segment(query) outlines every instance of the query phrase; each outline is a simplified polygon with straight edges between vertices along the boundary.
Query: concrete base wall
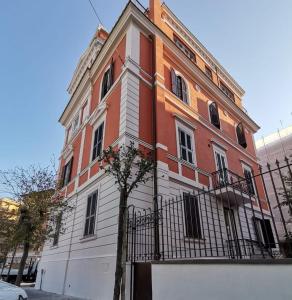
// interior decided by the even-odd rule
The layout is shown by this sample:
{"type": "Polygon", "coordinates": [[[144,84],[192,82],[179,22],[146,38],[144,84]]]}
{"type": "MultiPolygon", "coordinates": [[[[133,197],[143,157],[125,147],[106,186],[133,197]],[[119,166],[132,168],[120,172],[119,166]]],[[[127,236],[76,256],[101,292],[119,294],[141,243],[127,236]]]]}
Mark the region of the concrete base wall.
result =
{"type": "Polygon", "coordinates": [[[41,290],[52,292],[59,294],[63,294],[88,299],[112,299],[112,294],[114,281],[115,259],[114,255],[107,257],[96,257],[69,260],[67,272],[65,272],[66,266],[66,261],[45,262],[44,264],[40,264],[39,275],[37,278],[36,288],[40,289],[41,278],[42,277],[42,281],[41,290]],[[44,270],[43,274],[41,277],[41,270],[42,268],[44,270]],[[65,274],[67,274],[65,280],[65,274]]]}
{"type": "Polygon", "coordinates": [[[167,299],[170,300],[191,299],[210,300],[224,300],[228,299],[247,300],[257,300],[261,299],[270,300],[274,300],[278,299],[285,300],[292,300],[292,287],[291,283],[292,273],[292,264],[235,264],[227,263],[223,264],[209,263],[195,264],[152,264],[152,284],[153,300],[167,299]]]}

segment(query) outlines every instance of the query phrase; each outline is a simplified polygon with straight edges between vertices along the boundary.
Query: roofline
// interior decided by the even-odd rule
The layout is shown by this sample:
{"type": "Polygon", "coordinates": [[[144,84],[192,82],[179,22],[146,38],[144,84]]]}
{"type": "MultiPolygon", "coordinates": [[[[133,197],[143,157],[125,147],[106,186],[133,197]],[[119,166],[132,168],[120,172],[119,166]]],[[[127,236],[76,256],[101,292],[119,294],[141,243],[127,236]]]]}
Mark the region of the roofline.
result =
{"type": "Polygon", "coordinates": [[[162,5],[167,11],[192,38],[199,47],[200,48],[206,53],[213,62],[220,70],[231,82],[233,84],[234,84],[240,94],[241,97],[244,96],[245,92],[244,90],[229,73],[218,61],[205,47],[196,37],[179,19],[166,4],[167,3],[163,2],[162,5]]]}
{"type": "Polygon", "coordinates": [[[59,118],[58,122],[62,124],[62,119],[65,113],[65,112],[69,106],[75,94],[78,89],[78,87],[82,81],[82,80],[87,72],[88,71],[90,71],[95,62],[98,58],[103,49],[108,42],[109,39],[112,33],[116,27],[120,20],[126,10],[131,4],[135,6],[136,7],[131,0],[129,0],[125,7],[122,11],[120,15],[109,33],[108,37],[101,47],[97,55],[91,65],[91,67],[86,69],[75,89],[75,90],[71,96],[60,117],[59,118]]]}
{"type": "MultiPolygon", "coordinates": [[[[66,106],[60,118],[59,117],[59,121],[62,125],[62,119],[76,92],[84,77],[87,73],[88,70],[89,72],[101,54],[104,47],[109,43],[110,37],[117,26],[120,20],[129,6],[133,6],[143,18],[147,21],[153,26],[167,39],[172,43],[174,43],[169,37],[142,12],[132,1],[128,1],[127,5],[125,7],[111,30],[107,39],[103,45],[102,46],[90,68],[87,68],[83,75],[82,76],[75,90],[71,96],[69,101],[66,106]]],[[[238,110],[237,114],[243,114],[249,121],[252,125],[250,126],[254,128],[252,128],[255,132],[260,129],[260,126],[247,114],[239,107],[234,103],[234,105],[238,110]]],[[[222,92],[219,88],[215,83],[213,83],[216,88],[222,92]]],[[[201,71],[202,72],[201,68],[196,67],[201,71]]]]}

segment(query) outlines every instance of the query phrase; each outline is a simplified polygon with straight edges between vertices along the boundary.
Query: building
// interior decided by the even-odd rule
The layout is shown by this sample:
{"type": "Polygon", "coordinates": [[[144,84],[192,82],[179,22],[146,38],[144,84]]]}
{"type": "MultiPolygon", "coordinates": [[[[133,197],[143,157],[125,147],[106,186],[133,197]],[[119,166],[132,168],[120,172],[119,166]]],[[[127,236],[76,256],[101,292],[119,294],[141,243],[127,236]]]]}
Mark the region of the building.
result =
{"type": "MultiPolygon", "coordinates": [[[[99,167],[98,157],[102,150],[110,145],[122,145],[134,141],[136,145],[154,151],[157,162],[157,171],[152,182],[140,186],[130,195],[130,203],[143,212],[153,209],[154,195],[160,195],[167,199],[173,197],[183,197],[185,210],[175,216],[182,217],[174,236],[170,236],[171,244],[175,242],[175,253],[183,248],[177,245],[176,232],[183,235],[184,248],[191,255],[233,257],[252,256],[245,246],[256,248],[264,254],[271,247],[273,232],[270,225],[269,211],[260,177],[253,177],[253,170],[257,170],[258,166],[253,135],[260,128],[249,116],[243,106],[244,91],[225,69],[183,24],[167,6],[158,0],[149,0],[149,9],[143,8],[137,1],[128,3],[110,33],[99,27],[88,48],[81,57],[68,89],[70,99],[59,120],[65,130],[65,140],[60,159],[60,171],[63,175],[64,193],[76,207],[73,215],[68,218],[66,232],[53,243],[46,243],[42,254],[36,287],[57,293],[95,299],[108,299],[112,297],[115,262],[119,194],[113,178],[105,174],[99,167]],[[215,191],[207,195],[209,200],[187,194],[207,190],[209,186],[215,191]],[[197,243],[205,244],[199,250],[197,243]],[[265,226],[266,235],[261,232],[265,226]]],[[[160,233],[167,232],[165,239],[169,237],[169,227],[162,227],[160,233]]],[[[146,260],[146,252],[139,257],[146,260]]]]}
{"type": "MultiPolygon", "coordinates": [[[[0,259],[1,257],[0,266],[0,275],[5,281],[8,274],[9,278],[9,281],[15,281],[18,271],[19,264],[23,253],[23,248],[21,245],[11,250],[7,254],[7,248],[5,239],[1,240],[0,249],[0,259]]],[[[8,198],[0,198],[0,215],[2,211],[5,214],[0,216],[2,217],[9,218],[14,221],[18,223],[19,210],[21,203],[12,199],[8,198]]],[[[37,264],[39,260],[41,250],[30,249],[26,263],[26,266],[24,272],[24,278],[29,281],[30,274],[34,281],[37,270],[37,264]],[[33,273],[32,275],[32,268],[34,264],[33,273]]]]}
{"type": "MultiPolygon", "coordinates": [[[[12,220],[16,220],[17,218],[17,212],[19,208],[19,203],[9,198],[3,198],[0,198],[0,217],[10,218],[12,220]],[[4,213],[4,215],[1,214],[4,213]]],[[[0,254],[1,262],[4,260],[6,255],[5,250],[5,240],[2,240],[0,246],[0,254]]]]}
{"type": "MultiPolygon", "coordinates": [[[[267,163],[272,167],[270,168],[276,167],[275,161],[278,161],[280,168],[286,165],[288,159],[291,163],[292,157],[292,126],[288,127],[273,133],[256,141],[256,145],[257,155],[259,159],[264,172],[268,170],[267,163]]],[[[264,175],[264,176],[267,187],[267,195],[272,203],[272,207],[277,207],[277,200],[276,198],[277,190],[283,189],[283,184],[278,173],[273,178],[274,183],[277,188],[275,192],[273,185],[272,180],[268,174],[264,175]]],[[[292,220],[291,216],[292,212],[292,206],[290,209],[287,205],[282,207],[283,218],[288,225],[288,231],[292,234],[292,220]]],[[[274,212],[279,233],[282,239],[285,237],[286,233],[282,225],[282,218],[279,210],[275,209],[274,212]]],[[[285,168],[282,172],[284,176],[289,176],[289,171],[285,168]]],[[[281,197],[279,198],[280,202],[281,202],[281,197]]]]}

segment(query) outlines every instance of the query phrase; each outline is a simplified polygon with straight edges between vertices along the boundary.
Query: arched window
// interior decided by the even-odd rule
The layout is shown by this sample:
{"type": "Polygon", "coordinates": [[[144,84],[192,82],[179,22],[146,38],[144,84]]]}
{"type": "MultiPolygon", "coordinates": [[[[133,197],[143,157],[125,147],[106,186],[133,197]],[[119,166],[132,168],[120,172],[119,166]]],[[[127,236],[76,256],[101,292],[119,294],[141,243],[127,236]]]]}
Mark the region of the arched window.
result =
{"type": "Polygon", "coordinates": [[[219,116],[218,107],[216,103],[214,102],[213,102],[209,104],[209,109],[210,119],[211,123],[219,129],[220,129],[220,120],[219,116]]]}
{"type": "Polygon", "coordinates": [[[178,76],[172,68],[171,71],[171,76],[172,88],[172,92],[185,103],[188,103],[187,88],[185,81],[179,74],[178,76]]]}
{"type": "Polygon", "coordinates": [[[101,101],[107,93],[111,87],[113,83],[113,79],[114,63],[112,62],[110,66],[104,74],[102,82],[101,93],[101,101]]]}
{"type": "Polygon", "coordinates": [[[242,147],[246,148],[247,146],[246,139],[244,131],[244,127],[243,127],[242,123],[239,123],[236,128],[236,131],[238,142],[242,147]]]}

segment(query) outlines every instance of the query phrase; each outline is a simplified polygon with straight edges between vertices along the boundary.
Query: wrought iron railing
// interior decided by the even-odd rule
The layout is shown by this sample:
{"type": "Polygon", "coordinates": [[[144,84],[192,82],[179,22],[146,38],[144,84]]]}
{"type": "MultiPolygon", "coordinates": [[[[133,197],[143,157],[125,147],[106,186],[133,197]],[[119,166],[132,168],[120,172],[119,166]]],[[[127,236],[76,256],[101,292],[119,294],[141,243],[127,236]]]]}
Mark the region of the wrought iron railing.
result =
{"type": "MultiPolygon", "coordinates": [[[[287,257],[287,246],[284,252],[281,243],[288,242],[288,258],[291,254],[291,234],[288,224],[290,218],[287,207],[280,205],[286,192],[289,196],[284,176],[291,176],[291,164],[287,161],[281,165],[277,162],[277,167],[272,170],[269,165],[264,171],[260,168],[258,174],[252,177],[254,184],[254,196],[248,195],[250,201],[246,203],[246,180],[242,178],[234,182],[236,188],[230,189],[230,185],[218,185],[211,189],[196,190],[191,193],[185,193],[176,197],[168,198],[159,197],[155,199],[157,204],[155,209],[138,209],[133,206],[128,208],[127,239],[127,260],[132,261],[149,261],[157,259],[165,260],[182,259],[192,259],[209,257],[234,259],[275,258],[287,257]],[[223,196],[228,191],[228,197],[223,196]]],[[[234,173],[228,172],[228,177],[234,173]]]]}
{"type": "Polygon", "coordinates": [[[233,186],[231,187],[246,194],[250,194],[251,196],[255,196],[255,192],[252,178],[247,179],[226,168],[216,171],[211,174],[212,178],[212,180],[213,188],[216,189],[228,186],[233,186]]]}

